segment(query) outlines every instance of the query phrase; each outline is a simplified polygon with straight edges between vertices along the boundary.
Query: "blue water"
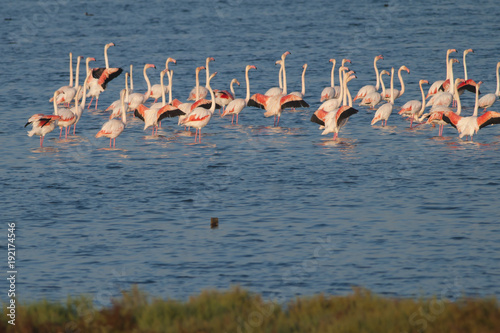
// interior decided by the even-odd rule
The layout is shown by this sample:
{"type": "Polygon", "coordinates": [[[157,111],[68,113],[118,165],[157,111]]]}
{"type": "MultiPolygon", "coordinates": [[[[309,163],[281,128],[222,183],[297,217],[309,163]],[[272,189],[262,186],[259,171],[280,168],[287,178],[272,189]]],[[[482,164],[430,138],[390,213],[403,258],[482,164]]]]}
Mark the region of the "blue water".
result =
{"type": "MultiPolygon", "coordinates": [[[[498,126],[483,128],[472,143],[459,139],[455,129],[446,126],[443,139],[437,138],[437,128],[423,126],[411,131],[407,122],[393,112],[386,128],[369,125],[374,112],[360,106],[335,142],[308,119],[319,105],[320,91],[330,83],[330,58],[349,58],[358,78],[349,84],[353,94],[364,84],[374,84],[373,57],[382,53],[381,70],[406,65],[412,73],[403,73],[408,92],[396,101],[396,107],[420,96],[418,81],[425,78],[431,82],[445,77],[445,49],[457,48],[455,76],[462,76],[462,50],[472,47],[476,53],[467,55],[469,78],[484,82],[480,90],[486,94],[496,89],[495,68],[500,52],[494,35],[500,30],[499,11],[496,1],[460,4],[450,1],[419,2],[373,1],[330,2],[246,1],[187,1],[183,2],[89,1],[79,4],[64,0],[47,2],[19,1],[4,4],[1,18],[1,81],[0,170],[2,225],[1,250],[6,258],[7,222],[16,222],[18,299],[27,301],[44,298],[59,300],[86,292],[101,306],[133,284],[158,297],[184,299],[206,288],[226,289],[235,284],[280,301],[321,292],[339,295],[350,293],[352,286],[363,286],[379,294],[402,297],[426,295],[468,296],[500,295],[500,213],[500,131],[498,126]],[[109,115],[103,110],[118,97],[123,85],[123,75],[111,82],[99,101],[99,110],[85,110],[74,137],[59,141],[57,130],[47,135],[44,149],[39,148],[38,137],[28,137],[23,125],[33,113],[53,113],[49,100],[54,90],[68,82],[68,54],[96,57],[98,66],[103,66],[103,46],[110,41],[117,45],[109,50],[110,65],[125,68],[134,63],[135,91],[147,90],[141,73],[144,63],[157,64],[157,70],[149,70],[152,83],[159,83],[159,72],[168,57],[175,57],[173,98],[186,99],[194,83],[194,70],[209,56],[216,58],[209,69],[219,72],[211,85],[227,90],[233,76],[243,83],[236,91],[237,97],[245,97],[244,68],[249,63],[258,67],[250,72],[251,93],[262,92],[278,84],[275,62],[285,50],[291,52],[286,61],[289,91],[299,90],[302,65],[307,62],[306,96],[311,108],[283,112],[279,128],[257,108],[247,108],[240,114],[240,124],[234,127],[227,118],[214,117],[203,130],[202,144],[193,145],[194,137],[170,120],[164,121],[157,137],[131,116],[124,132],[117,140],[117,149],[108,150],[108,140],[93,138],[109,115]],[[210,217],[219,217],[219,229],[210,229],[210,217]]],[[[463,114],[471,115],[475,97],[467,92],[462,96],[463,114]]],[[[0,279],[3,295],[9,287],[0,279]]]]}

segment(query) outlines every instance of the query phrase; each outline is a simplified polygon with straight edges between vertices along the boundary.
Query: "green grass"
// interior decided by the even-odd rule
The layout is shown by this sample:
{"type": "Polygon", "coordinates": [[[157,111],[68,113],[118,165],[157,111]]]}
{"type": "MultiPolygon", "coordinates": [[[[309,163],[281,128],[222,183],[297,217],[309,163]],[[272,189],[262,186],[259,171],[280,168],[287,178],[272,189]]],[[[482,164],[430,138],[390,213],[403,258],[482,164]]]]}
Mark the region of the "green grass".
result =
{"type": "Polygon", "coordinates": [[[386,298],[375,295],[364,289],[354,289],[353,293],[346,296],[333,296],[319,295],[298,298],[283,305],[263,300],[261,296],[236,287],[228,291],[204,291],[199,295],[190,297],[186,302],[153,298],[134,287],[119,298],[114,300],[111,306],[103,309],[94,308],[89,297],[70,298],[64,303],[42,301],[21,305],[16,308],[16,326],[8,325],[4,303],[4,320],[0,321],[0,332],[91,332],[95,333],[116,332],[269,332],[277,333],[304,332],[343,332],[465,332],[498,332],[500,328],[500,309],[497,300],[493,298],[475,299],[465,298],[451,302],[445,299],[432,298],[419,300],[386,298]]]}

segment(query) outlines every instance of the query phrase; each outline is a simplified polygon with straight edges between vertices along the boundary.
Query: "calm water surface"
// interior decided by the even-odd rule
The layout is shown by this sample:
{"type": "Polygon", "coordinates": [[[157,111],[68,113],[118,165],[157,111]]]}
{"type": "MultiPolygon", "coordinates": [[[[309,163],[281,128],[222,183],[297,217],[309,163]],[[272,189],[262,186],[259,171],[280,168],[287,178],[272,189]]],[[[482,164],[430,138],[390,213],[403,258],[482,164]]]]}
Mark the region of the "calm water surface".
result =
{"type": "MultiPolygon", "coordinates": [[[[394,112],[385,128],[369,126],[373,114],[361,106],[335,142],[308,119],[319,105],[320,90],[329,85],[330,58],[349,58],[358,78],[349,84],[353,93],[366,84],[374,84],[373,56],[383,54],[379,67],[385,69],[406,65],[412,72],[404,75],[407,91],[395,105],[419,98],[418,81],[423,78],[432,82],[445,76],[445,53],[447,48],[458,48],[455,76],[463,76],[461,54],[468,47],[476,52],[468,56],[469,79],[482,80],[481,92],[490,93],[496,89],[495,67],[500,58],[498,7],[495,1],[461,4],[445,0],[431,3],[387,1],[388,7],[376,1],[329,2],[300,2],[188,1],[183,2],[89,1],[79,5],[63,0],[51,2],[18,1],[5,4],[1,19],[1,122],[0,131],[3,238],[0,244],[6,256],[6,222],[16,222],[19,300],[65,299],[67,295],[91,294],[99,305],[109,304],[109,298],[135,283],[154,296],[184,299],[206,288],[225,289],[234,284],[282,301],[297,295],[318,293],[347,294],[353,286],[364,286],[380,294],[402,297],[449,294],[500,295],[500,213],[500,129],[494,126],[482,129],[472,143],[461,140],[454,129],[446,126],[443,139],[437,138],[437,128],[424,127],[408,131],[409,124],[394,112]],[[109,50],[110,65],[127,69],[130,63],[135,65],[135,91],[147,90],[141,73],[144,63],[155,63],[158,69],[149,71],[152,83],[158,83],[160,70],[168,56],[175,57],[173,97],[184,100],[194,85],[194,71],[209,55],[215,58],[210,70],[218,72],[212,86],[227,89],[233,76],[243,84],[235,90],[238,97],[245,97],[244,68],[249,63],[259,68],[250,72],[252,94],[277,85],[278,68],[273,63],[288,49],[287,74],[289,91],[299,90],[302,65],[308,62],[306,99],[312,107],[283,114],[279,127],[272,128],[272,118],[264,118],[260,109],[248,108],[241,113],[239,126],[232,126],[229,119],[214,117],[203,130],[202,144],[193,145],[194,137],[170,120],[164,121],[157,137],[138,120],[130,118],[126,130],[117,140],[117,149],[107,150],[108,140],[93,138],[109,115],[103,111],[118,95],[123,86],[123,75],[111,83],[99,101],[99,110],[85,110],[74,137],[58,141],[56,131],[47,136],[44,149],[39,149],[38,138],[28,138],[23,125],[33,113],[53,113],[49,99],[55,89],[67,83],[68,53],[96,57],[98,66],[103,66],[103,46],[110,41],[117,45],[109,50]],[[220,228],[210,230],[210,217],[219,217],[220,228]]],[[[467,92],[462,97],[465,115],[472,114],[475,96],[467,92]]],[[[8,289],[3,278],[2,291],[8,289]]]]}

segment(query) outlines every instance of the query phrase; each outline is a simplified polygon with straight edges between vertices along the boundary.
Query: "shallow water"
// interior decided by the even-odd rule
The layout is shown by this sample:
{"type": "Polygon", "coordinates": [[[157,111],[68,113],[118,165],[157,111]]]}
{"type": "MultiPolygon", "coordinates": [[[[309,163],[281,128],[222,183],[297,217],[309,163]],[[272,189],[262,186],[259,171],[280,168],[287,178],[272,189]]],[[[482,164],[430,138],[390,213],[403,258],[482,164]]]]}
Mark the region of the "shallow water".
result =
{"type": "MultiPolygon", "coordinates": [[[[16,223],[19,300],[64,299],[67,295],[90,294],[99,305],[109,305],[109,298],[135,283],[154,296],[184,299],[206,288],[225,288],[237,284],[270,298],[286,300],[298,295],[318,293],[347,294],[353,286],[364,286],[380,294],[405,297],[424,295],[499,295],[500,253],[499,201],[500,133],[498,126],[483,128],[470,143],[460,139],[454,129],[446,126],[443,138],[437,137],[437,128],[423,126],[414,130],[394,111],[386,127],[369,125],[374,112],[360,106],[335,142],[308,119],[319,105],[320,91],[330,83],[330,58],[349,58],[358,78],[349,84],[353,94],[364,84],[374,84],[373,56],[383,54],[379,68],[407,66],[412,74],[403,73],[407,90],[395,106],[419,98],[418,81],[425,78],[431,82],[445,77],[445,49],[457,48],[455,75],[463,75],[461,53],[466,47],[475,49],[467,58],[470,78],[483,81],[481,92],[492,92],[496,89],[495,69],[500,47],[492,38],[500,27],[498,7],[494,1],[466,4],[438,1],[430,5],[389,1],[387,7],[375,1],[352,1],[349,5],[326,2],[247,2],[239,1],[178,2],[90,1],[76,5],[64,0],[52,2],[19,1],[5,5],[2,24],[2,107],[0,179],[3,192],[2,221],[16,223]],[[248,63],[258,67],[249,73],[252,93],[277,85],[278,68],[273,64],[286,49],[292,53],[287,59],[288,91],[299,90],[303,62],[309,64],[306,75],[308,109],[285,111],[277,129],[259,108],[245,108],[236,127],[226,118],[215,116],[203,130],[202,144],[193,144],[194,137],[170,119],[163,120],[158,137],[143,129],[143,122],[131,118],[115,149],[108,149],[108,140],[93,138],[108,116],[103,110],[117,98],[123,86],[123,75],[111,82],[99,101],[99,110],[85,110],[75,135],[60,141],[55,131],[46,136],[44,149],[39,149],[38,138],[27,137],[23,125],[32,113],[53,113],[49,99],[57,87],[67,84],[68,53],[96,57],[98,66],[103,66],[103,45],[112,41],[117,45],[109,49],[110,66],[134,66],[136,92],[147,90],[141,72],[144,63],[155,63],[158,69],[148,71],[153,84],[159,82],[159,72],[168,56],[175,57],[173,98],[185,99],[194,85],[194,67],[203,65],[207,55],[215,58],[209,69],[218,72],[212,86],[226,90],[234,76],[243,84],[235,90],[237,97],[245,96],[244,69],[248,63]],[[219,217],[219,229],[210,229],[210,217],[219,217]]],[[[472,114],[474,96],[468,92],[461,96],[465,114],[472,114]]],[[[6,253],[5,237],[0,243],[6,253]]]]}

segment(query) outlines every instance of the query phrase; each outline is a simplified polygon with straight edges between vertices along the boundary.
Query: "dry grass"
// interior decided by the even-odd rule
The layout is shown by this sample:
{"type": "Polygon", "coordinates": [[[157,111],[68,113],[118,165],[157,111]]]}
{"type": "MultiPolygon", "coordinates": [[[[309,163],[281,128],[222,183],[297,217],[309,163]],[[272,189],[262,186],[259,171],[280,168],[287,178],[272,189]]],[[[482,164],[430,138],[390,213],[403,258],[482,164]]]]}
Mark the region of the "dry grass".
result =
{"type": "Polygon", "coordinates": [[[0,322],[0,332],[93,332],[97,333],[118,332],[269,332],[277,333],[304,332],[399,332],[498,332],[500,325],[500,308],[496,299],[463,299],[452,302],[435,298],[418,300],[404,299],[389,299],[375,295],[364,289],[355,289],[352,294],[345,296],[330,296],[320,295],[298,298],[284,305],[262,300],[260,296],[236,287],[226,292],[214,291],[205,291],[185,302],[150,298],[134,286],[130,291],[124,292],[121,298],[114,300],[110,308],[100,309],[94,308],[90,299],[85,297],[70,298],[64,303],[41,301],[23,305],[17,307],[16,327],[9,325],[5,319],[0,322]]]}

